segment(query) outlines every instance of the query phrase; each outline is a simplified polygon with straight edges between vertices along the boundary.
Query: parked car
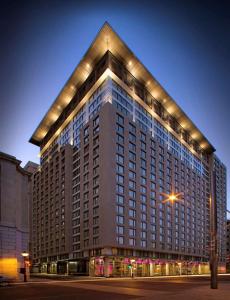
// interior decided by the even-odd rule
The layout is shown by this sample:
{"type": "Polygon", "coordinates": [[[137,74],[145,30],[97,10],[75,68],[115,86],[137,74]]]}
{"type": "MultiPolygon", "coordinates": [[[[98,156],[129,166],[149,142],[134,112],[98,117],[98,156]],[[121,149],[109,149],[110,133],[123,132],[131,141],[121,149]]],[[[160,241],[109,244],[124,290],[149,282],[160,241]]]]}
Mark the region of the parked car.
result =
{"type": "Polygon", "coordinates": [[[10,285],[14,280],[14,278],[8,277],[4,275],[0,274],[0,287],[2,287],[10,285]]]}

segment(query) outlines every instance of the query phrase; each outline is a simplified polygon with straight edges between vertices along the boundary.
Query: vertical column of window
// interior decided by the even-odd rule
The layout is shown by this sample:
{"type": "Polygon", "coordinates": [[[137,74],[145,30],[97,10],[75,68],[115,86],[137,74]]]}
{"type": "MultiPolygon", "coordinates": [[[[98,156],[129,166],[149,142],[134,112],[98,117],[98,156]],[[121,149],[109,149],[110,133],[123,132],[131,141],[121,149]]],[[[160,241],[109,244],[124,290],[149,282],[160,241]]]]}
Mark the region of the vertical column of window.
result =
{"type": "Polygon", "coordinates": [[[162,145],[162,143],[158,143],[157,152],[157,158],[156,162],[157,170],[157,179],[158,177],[157,186],[158,186],[157,191],[158,189],[159,204],[157,208],[158,210],[158,215],[159,235],[159,246],[161,249],[165,249],[166,245],[166,241],[165,222],[166,222],[165,217],[165,207],[163,203],[162,204],[164,189],[164,148],[162,145]]]}
{"type": "Polygon", "coordinates": [[[99,128],[99,116],[96,116],[93,120],[93,245],[95,246],[99,244],[99,194],[100,190],[99,181],[99,146],[99,128]]]}
{"type": "Polygon", "coordinates": [[[123,245],[124,243],[124,230],[125,220],[124,213],[125,215],[124,198],[124,117],[119,114],[116,114],[116,230],[117,238],[116,236],[117,242],[118,244],[123,245]]]}
{"type": "Polygon", "coordinates": [[[80,129],[86,124],[87,116],[87,104],[83,106],[74,118],[73,121],[73,145],[77,147],[79,150],[80,146],[80,129]]]}
{"type": "Polygon", "coordinates": [[[83,176],[83,210],[82,214],[83,224],[83,247],[88,247],[89,245],[89,187],[89,162],[90,158],[89,147],[89,131],[90,129],[88,124],[83,130],[83,146],[82,144],[83,152],[83,167],[84,171],[83,176]]]}
{"type": "Polygon", "coordinates": [[[140,238],[141,240],[141,247],[146,248],[147,246],[147,169],[146,152],[147,148],[146,141],[146,134],[142,132],[140,132],[140,164],[141,168],[140,177],[140,210],[141,216],[140,214],[141,224],[140,238]]]}
{"type": "Polygon", "coordinates": [[[112,105],[112,80],[109,76],[105,81],[104,86],[104,92],[102,98],[102,105],[103,105],[107,102],[111,103],[112,105]]]}
{"type": "Polygon", "coordinates": [[[128,184],[129,190],[129,194],[128,192],[129,200],[129,214],[128,212],[129,218],[129,245],[131,246],[135,246],[136,244],[136,211],[137,207],[136,200],[136,151],[136,126],[130,122],[129,125],[129,165],[129,186],[128,184]]]}
{"type": "Polygon", "coordinates": [[[156,144],[155,142],[151,137],[149,143],[150,144],[149,149],[150,162],[149,173],[150,193],[150,239],[152,248],[156,248],[156,221],[156,172],[156,144]]]}
{"type": "Polygon", "coordinates": [[[80,184],[81,180],[80,173],[80,151],[76,147],[73,153],[73,197],[72,210],[73,208],[72,217],[72,224],[73,242],[73,246],[74,258],[76,258],[81,255],[79,254],[80,248],[80,212],[81,214],[80,207],[80,184]]]}
{"type": "Polygon", "coordinates": [[[168,130],[159,122],[155,119],[154,124],[154,134],[156,137],[156,139],[163,147],[165,144],[168,145],[168,130]]]}
{"type": "Polygon", "coordinates": [[[93,172],[93,188],[92,192],[93,196],[93,206],[92,210],[93,220],[93,233],[92,231],[93,235],[92,241],[93,245],[98,245],[99,241],[99,198],[100,200],[99,194],[100,192],[99,179],[99,134],[100,130],[99,125],[99,116],[96,116],[93,120],[93,172]]]}
{"type": "Polygon", "coordinates": [[[67,152],[65,148],[63,148],[60,153],[61,153],[60,159],[61,167],[61,176],[62,180],[61,187],[61,202],[59,205],[59,211],[60,229],[59,233],[61,237],[60,242],[60,251],[63,252],[66,250],[66,245],[65,241],[66,231],[65,210],[64,212],[65,206],[65,201],[66,193],[65,186],[65,182],[67,175],[66,170],[67,164],[67,160],[66,158],[67,152]]]}
{"type": "MultiPolygon", "coordinates": [[[[50,248],[50,251],[53,247],[55,249],[55,253],[59,253],[59,238],[60,237],[56,238],[55,233],[55,229],[54,225],[56,216],[57,205],[56,201],[59,196],[60,192],[60,188],[62,184],[60,176],[59,177],[60,160],[59,155],[60,157],[60,152],[51,159],[53,160],[52,164],[54,168],[54,172],[53,170],[50,178],[53,186],[54,186],[54,191],[51,192],[50,207],[51,220],[50,229],[50,233],[49,240],[52,244],[50,248]]],[[[62,197],[61,200],[62,202],[62,197]]]]}

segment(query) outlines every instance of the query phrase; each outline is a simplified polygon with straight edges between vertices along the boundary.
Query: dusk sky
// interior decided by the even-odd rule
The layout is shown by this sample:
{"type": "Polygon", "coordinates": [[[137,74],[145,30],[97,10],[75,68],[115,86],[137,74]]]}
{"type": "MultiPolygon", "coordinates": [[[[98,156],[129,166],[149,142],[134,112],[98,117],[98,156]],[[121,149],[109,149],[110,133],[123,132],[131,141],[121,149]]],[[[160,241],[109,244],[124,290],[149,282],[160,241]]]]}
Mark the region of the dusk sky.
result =
{"type": "MultiPolygon", "coordinates": [[[[218,156],[230,171],[230,101],[229,97],[230,79],[230,10],[227,1],[114,1],[103,1],[70,1],[1,1],[0,18],[0,99],[1,103],[0,116],[0,150],[15,156],[25,164],[29,160],[38,162],[39,148],[27,142],[32,134],[105,21],[109,23],[153,75],[176,101],[215,147],[218,156]]],[[[230,179],[228,175],[228,191],[230,191],[230,179]]],[[[228,206],[230,209],[230,200],[228,196],[228,206]]]]}

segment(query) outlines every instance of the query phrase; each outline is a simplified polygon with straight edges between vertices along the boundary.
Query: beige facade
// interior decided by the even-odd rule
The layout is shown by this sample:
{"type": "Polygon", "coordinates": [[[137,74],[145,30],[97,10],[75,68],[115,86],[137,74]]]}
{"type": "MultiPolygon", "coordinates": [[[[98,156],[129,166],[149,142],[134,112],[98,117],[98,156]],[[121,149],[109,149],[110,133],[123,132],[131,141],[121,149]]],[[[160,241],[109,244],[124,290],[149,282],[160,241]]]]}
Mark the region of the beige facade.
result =
{"type": "MultiPolygon", "coordinates": [[[[105,25],[82,61],[65,87],[66,91],[72,87],[73,94],[69,91],[65,96],[71,96],[71,101],[63,109],[57,120],[53,123],[51,116],[57,105],[63,106],[64,92],[60,96],[37,128],[30,141],[41,147],[41,169],[34,176],[33,199],[33,233],[32,242],[33,262],[38,265],[41,272],[53,272],[74,274],[85,273],[95,276],[143,276],[209,273],[210,227],[210,198],[212,194],[213,153],[215,149],[156,81],[151,94],[151,86],[154,80],[129,49],[109,27],[105,25]],[[79,70],[95,55],[105,36],[104,30],[111,36],[113,47],[100,55],[91,64],[90,75],[83,81],[79,70]],[[178,195],[176,203],[164,202],[170,194],[178,195]],[[62,182],[62,175],[58,170],[65,166],[65,177],[62,182]],[[129,65],[140,66],[132,69],[129,65]],[[65,150],[65,160],[61,157],[65,150]],[[62,220],[66,221],[62,229],[62,220]],[[72,86],[74,79],[77,86],[72,86]]],[[[221,194],[218,201],[218,221],[220,241],[221,246],[225,232],[224,219],[226,212],[226,194],[221,194]]],[[[225,248],[219,247],[220,262],[225,265],[225,248]]],[[[217,172],[220,188],[227,174],[217,172]]],[[[220,190],[218,186],[217,191],[219,196],[220,190]]]]}
{"type": "Polygon", "coordinates": [[[11,276],[19,276],[18,271],[20,266],[22,267],[23,260],[21,254],[24,251],[29,251],[29,219],[30,185],[30,181],[31,173],[35,171],[38,166],[30,161],[24,169],[20,165],[21,162],[14,157],[1,152],[0,155],[0,242],[0,254],[1,266],[0,273],[5,273],[11,276]]]}

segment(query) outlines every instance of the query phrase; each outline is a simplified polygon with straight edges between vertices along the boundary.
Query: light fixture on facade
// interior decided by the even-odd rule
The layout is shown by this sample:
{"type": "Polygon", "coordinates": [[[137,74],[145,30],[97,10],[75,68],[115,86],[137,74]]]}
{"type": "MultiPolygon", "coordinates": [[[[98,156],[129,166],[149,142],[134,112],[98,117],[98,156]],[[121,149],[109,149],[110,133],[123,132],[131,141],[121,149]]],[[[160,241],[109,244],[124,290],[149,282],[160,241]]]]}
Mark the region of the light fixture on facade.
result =
{"type": "Polygon", "coordinates": [[[181,192],[179,193],[173,193],[169,194],[161,193],[162,195],[166,197],[162,202],[162,203],[169,202],[174,203],[176,201],[183,201],[182,197],[181,199],[180,197],[185,193],[181,192]]]}

